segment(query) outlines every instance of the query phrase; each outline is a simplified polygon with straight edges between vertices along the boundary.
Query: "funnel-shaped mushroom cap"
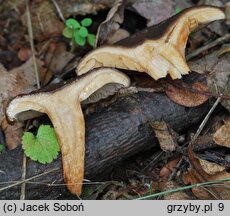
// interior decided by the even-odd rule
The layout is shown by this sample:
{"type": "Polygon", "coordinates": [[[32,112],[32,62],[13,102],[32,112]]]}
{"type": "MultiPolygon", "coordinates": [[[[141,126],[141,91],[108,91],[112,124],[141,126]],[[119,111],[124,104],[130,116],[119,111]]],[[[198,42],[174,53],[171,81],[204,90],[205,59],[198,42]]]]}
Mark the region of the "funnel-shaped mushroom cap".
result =
{"type": "Polygon", "coordinates": [[[200,6],[186,9],[174,16],[164,21],[157,25],[150,27],[143,31],[120,41],[114,45],[103,46],[103,47],[96,49],[85,56],[79,64],[76,73],[80,75],[88,72],[92,69],[104,66],[107,67],[112,67],[131,70],[148,73],[152,78],[157,79],[164,77],[169,73],[173,79],[181,78],[181,75],[186,74],[190,71],[185,59],[185,49],[188,37],[191,32],[201,25],[217,20],[224,19],[225,15],[222,9],[211,6],[200,6]]]}
{"type": "Polygon", "coordinates": [[[88,98],[93,93],[108,83],[118,83],[124,85],[125,87],[129,86],[130,82],[129,78],[122,73],[112,69],[103,68],[95,70],[70,83],[65,85],[58,89],[47,91],[40,91],[17,97],[11,101],[6,111],[9,120],[13,121],[21,113],[31,110],[39,111],[48,115],[53,124],[61,149],[63,163],[64,177],[70,191],[74,194],[81,194],[82,183],[84,174],[85,135],[85,126],[83,114],[81,108],[80,102],[88,98]]]}

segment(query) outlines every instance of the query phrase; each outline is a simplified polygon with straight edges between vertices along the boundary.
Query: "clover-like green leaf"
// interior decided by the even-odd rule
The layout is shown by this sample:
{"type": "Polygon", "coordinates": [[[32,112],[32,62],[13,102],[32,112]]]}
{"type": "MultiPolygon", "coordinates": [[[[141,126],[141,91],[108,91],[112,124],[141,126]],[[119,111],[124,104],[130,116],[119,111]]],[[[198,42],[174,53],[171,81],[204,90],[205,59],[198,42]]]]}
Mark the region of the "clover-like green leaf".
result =
{"type": "Polygon", "coordinates": [[[88,36],[88,32],[87,28],[83,27],[82,26],[79,30],[79,33],[81,37],[87,37],[88,36]]]}
{"type": "Polygon", "coordinates": [[[96,38],[97,37],[93,34],[88,34],[87,40],[88,38],[88,42],[93,48],[95,43],[96,38]]]}
{"type": "Polygon", "coordinates": [[[92,23],[92,19],[90,18],[86,18],[81,21],[82,26],[87,27],[91,25],[92,23]]]}
{"type": "Polygon", "coordinates": [[[38,161],[43,164],[52,162],[55,158],[56,159],[60,150],[56,135],[54,129],[52,128],[48,125],[41,125],[38,130],[36,137],[33,134],[29,132],[25,132],[22,138],[23,149],[24,149],[26,156],[31,158],[32,160],[37,161],[38,161]]]}
{"type": "Polygon", "coordinates": [[[83,46],[85,45],[86,39],[86,38],[81,36],[78,30],[76,33],[75,31],[75,40],[78,45],[83,46]]]}
{"type": "Polygon", "coordinates": [[[64,37],[68,38],[72,38],[72,30],[71,29],[66,27],[66,29],[65,27],[62,33],[64,37]]]}
{"type": "Polygon", "coordinates": [[[80,26],[79,22],[74,19],[70,18],[66,20],[66,26],[71,29],[76,29],[80,28],[80,26]]]}

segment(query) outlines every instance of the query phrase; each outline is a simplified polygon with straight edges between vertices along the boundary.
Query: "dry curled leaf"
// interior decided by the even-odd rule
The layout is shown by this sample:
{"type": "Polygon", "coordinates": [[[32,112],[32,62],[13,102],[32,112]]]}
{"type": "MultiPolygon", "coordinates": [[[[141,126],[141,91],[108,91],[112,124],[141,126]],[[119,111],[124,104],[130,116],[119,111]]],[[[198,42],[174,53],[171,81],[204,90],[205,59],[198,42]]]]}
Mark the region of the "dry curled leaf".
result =
{"type": "Polygon", "coordinates": [[[198,159],[200,163],[200,164],[205,172],[211,175],[212,175],[216,174],[225,170],[225,167],[224,167],[212,162],[209,162],[209,161],[198,158],[198,159]]]}
{"type": "Polygon", "coordinates": [[[168,128],[167,124],[163,121],[159,122],[151,122],[150,124],[151,126],[154,130],[156,136],[160,144],[161,149],[164,151],[169,151],[171,152],[175,150],[177,145],[176,141],[177,135],[172,129],[168,128]]]}
{"type": "Polygon", "coordinates": [[[207,90],[207,86],[204,84],[200,82],[196,82],[191,85],[192,90],[185,87],[178,87],[170,84],[167,86],[166,93],[169,98],[176,103],[186,107],[193,107],[198,106],[204,103],[208,100],[208,96],[204,95],[207,90]],[[193,90],[201,92],[200,93],[191,91],[193,90]],[[203,94],[201,93],[204,92],[203,94]]]}
{"type": "MultiPolygon", "coordinates": [[[[225,170],[226,169],[223,170],[219,167],[218,169],[217,166],[210,166],[209,162],[205,162],[205,167],[203,162],[202,166],[201,164],[202,162],[197,158],[192,149],[192,145],[189,145],[188,149],[188,153],[189,159],[191,166],[188,172],[184,173],[183,178],[184,183],[187,184],[195,184],[203,182],[207,182],[226,178],[230,178],[230,173],[225,170]],[[218,171],[219,168],[219,173],[218,171]],[[212,174],[209,173],[214,173],[212,174]]],[[[217,187],[213,186],[211,187],[205,186],[205,190],[203,187],[196,187],[192,188],[192,191],[195,196],[200,199],[214,199],[212,198],[221,199],[230,199],[230,195],[228,187],[230,186],[229,180],[218,185],[217,187]]]]}
{"type": "MultiPolygon", "coordinates": [[[[110,10],[107,16],[105,21],[101,23],[99,27],[97,32],[95,46],[99,46],[103,44],[109,44],[113,43],[110,38],[115,35],[116,35],[118,30],[119,30],[120,26],[124,19],[124,12],[125,2],[121,1],[123,0],[117,0],[114,5],[110,10]]],[[[123,38],[118,38],[118,40],[121,39],[123,38]]]]}
{"type": "Polygon", "coordinates": [[[213,136],[213,140],[219,145],[224,146],[230,148],[230,119],[228,119],[223,126],[218,129],[213,136]]]}
{"type": "MultiPolygon", "coordinates": [[[[210,187],[206,186],[205,189],[202,187],[196,187],[192,188],[192,191],[195,196],[200,199],[210,199],[217,198],[218,200],[218,197],[213,197],[211,189],[214,189],[215,193],[220,195],[222,199],[226,199],[229,200],[230,198],[229,188],[230,184],[229,182],[226,182],[222,183],[217,185],[219,186],[215,187],[214,186],[210,187]]],[[[193,169],[191,169],[191,170],[184,174],[183,179],[186,185],[187,184],[195,184],[200,183],[200,181],[196,176],[196,171],[193,169]]],[[[207,181],[211,181],[223,179],[228,178],[230,178],[230,173],[226,172],[228,171],[223,171],[214,175],[210,175],[207,177],[207,181]]]]}

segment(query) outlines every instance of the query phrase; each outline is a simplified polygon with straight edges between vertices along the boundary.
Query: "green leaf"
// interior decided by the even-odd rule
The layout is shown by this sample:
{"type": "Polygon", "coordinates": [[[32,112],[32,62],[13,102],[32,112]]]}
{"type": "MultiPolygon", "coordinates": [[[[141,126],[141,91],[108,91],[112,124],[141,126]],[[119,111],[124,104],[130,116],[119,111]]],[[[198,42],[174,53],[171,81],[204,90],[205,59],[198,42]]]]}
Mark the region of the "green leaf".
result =
{"type": "Polygon", "coordinates": [[[181,12],[182,9],[181,8],[176,6],[175,11],[176,14],[180,12],[181,12]]]}
{"type": "Polygon", "coordinates": [[[83,27],[82,26],[79,30],[79,33],[81,37],[87,37],[88,36],[88,32],[87,28],[83,27]]]}
{"type": "Polygon", "coordinates": [[[23,149],[24,149],[26,156],[31,158],[32,160],[37,161],[38,161],[43,164],[52,162],[55,158],[56,159],[60,150],[56,135],[54,129],[52,128],[48,125],[41,125],[38,130],[36,137],[33,134],[29,132],[25,132],[22,138],[23,149]]]}
{"type": "Polygon", "coordinates": [[[0,152],[1,154],[4,150],[5,149],[3,144],[0,144],[0,152]]]}
{"type": "Polygon", "coordinates": [[[72,38],[72,30],[66,27],[66,29],[65,27],[62,33],[64,37],[68,38],[72,38]]]}
{"type": "Polygon", "coordinates": [[[191,32],[189,35],[190,38],[193,38],[195,34],[195,32],[191,32]]]}
{"type": "Polygon", "coordinates": [[[78,45],[83,46],[85,45],[86,39],[86,38],[81,36],[79,32],[76,32],[75,35],[75,40],[78,45]]]}
{"type": "Polygon", "coordinates": [[[76,29],[80,28],[80,26],[79,22],[74,19],[70,18],[66,20],[66,26],[71,29],[76,29]]]}
{"type": "Polygon", "coordinates": [[[93,48],[95,43],[96,37],[96,36],[92,34],[89,34],[87,39],[88,39],[89,44],[90,44],[93,48]]]}
{"type": "Polygon", "coordinates": [[[91,25],[92,23],[92,19],[90,18],[86,18],[81,21],[82,26],[87,27],[91,25]]]}

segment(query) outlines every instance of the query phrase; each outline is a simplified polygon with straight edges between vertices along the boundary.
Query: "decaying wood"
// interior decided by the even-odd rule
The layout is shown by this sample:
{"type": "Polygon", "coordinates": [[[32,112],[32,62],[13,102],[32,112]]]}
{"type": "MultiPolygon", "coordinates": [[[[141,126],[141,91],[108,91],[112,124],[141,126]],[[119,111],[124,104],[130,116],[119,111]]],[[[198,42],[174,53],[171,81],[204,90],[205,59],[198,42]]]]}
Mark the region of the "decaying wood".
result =
{"type": "MultiPolygon", "coordinates": [[[[119,162],[131,156],[156,146],[157,141],[154,137],[154,134],[149,122],[163,120],[173,129],[178,132],[185,129],[201,120],[209,108],[209,104],[204,104],[198,107],[192,108],[186,108],[176,104],[163,94],[143,92],[124,97],[119,98],[116,102],[98,112],[86,117],[86,149],[85,172],[85,179],[94,180],[102,172],[104,172],[119,162]]],[[[60,157],[54,162],[47,165],[42,165],[28,159],[27,170],[27,178],[41,174],[56,168],[57,170],[39,178],[35,178],[32,182],[40,183],[41,184],[29,183],[26,184],[26,199],[51,199],[66,198],[69,193],[65,186],[48,186],[48,184],[63,184],[62,166],[60,157]]],[[[19,147],[18,149],[6,152],[0,155],[0,176],[1,188],[5,187],[21,179],[22,163],[22,152],[19,147]]],[[[0,191],[0,199],[18,199],[20,195],[20,183],[19,185],[0,191]]]]}

